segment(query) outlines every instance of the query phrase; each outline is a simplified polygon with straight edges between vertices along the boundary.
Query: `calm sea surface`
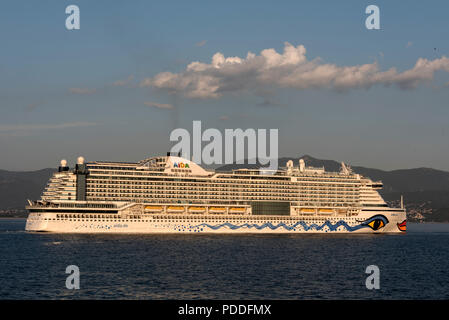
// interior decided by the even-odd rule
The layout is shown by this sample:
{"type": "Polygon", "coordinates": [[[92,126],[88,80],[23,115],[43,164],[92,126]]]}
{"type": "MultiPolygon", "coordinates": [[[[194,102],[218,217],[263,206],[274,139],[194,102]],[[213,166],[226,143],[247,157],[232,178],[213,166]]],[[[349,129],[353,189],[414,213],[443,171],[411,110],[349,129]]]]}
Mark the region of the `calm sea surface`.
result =
{"type": "Polygon", "coordinates": [[[32,234],[24,232],[25,219],[0,219],[0,299],[276,299],[449,299],[449,224],[409,224],[407,234],[401,235],[217,235],[82,235],[32,234]],[[365,270],[368,265],[377,265],[380,269],[380,290],[368,290],[365,286],[365,270]],[[68,265],[77,265],[80,270],[80,290],[68,290],[65,286],[66,277],[65,270],[68,265]]]}

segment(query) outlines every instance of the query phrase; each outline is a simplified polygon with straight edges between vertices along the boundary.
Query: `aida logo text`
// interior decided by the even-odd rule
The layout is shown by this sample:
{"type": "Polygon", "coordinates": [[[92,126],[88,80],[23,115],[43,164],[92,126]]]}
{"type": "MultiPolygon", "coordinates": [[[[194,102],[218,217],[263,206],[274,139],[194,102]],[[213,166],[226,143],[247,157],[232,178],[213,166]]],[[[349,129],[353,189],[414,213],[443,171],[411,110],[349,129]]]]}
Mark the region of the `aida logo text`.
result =
{"type": "Polygon", "coordinates": [[[180,163],[176,162],[173,165],[174,168],[190,168],[188,163],[178,162],[180,163]]]}

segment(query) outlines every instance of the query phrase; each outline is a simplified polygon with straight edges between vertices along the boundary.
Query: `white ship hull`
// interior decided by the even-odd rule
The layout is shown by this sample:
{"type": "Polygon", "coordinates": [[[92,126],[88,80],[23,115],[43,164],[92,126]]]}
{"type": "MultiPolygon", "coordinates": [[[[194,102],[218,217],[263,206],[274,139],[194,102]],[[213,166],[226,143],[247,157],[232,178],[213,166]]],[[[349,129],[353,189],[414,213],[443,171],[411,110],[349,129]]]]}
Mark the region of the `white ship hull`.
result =
{"type": "Polygon", "coordinates": [[[177,233],[182,234],[215,233],[220,234],[240,234],[251,233],[266,234],[319,233],[405,233],[405,211],[382,212],[366,211],[356,216],[350,217],[310,217],[306,218],[289,216],[290,217],[269,216],[265,217],[245,216],[225,216],[219,217],[215,215],[167,215],[145,216],[138,219],[123,219],[119,218],[109,219],[84,218],[58,219],[55,213],[47,212],[38,213],[32,212],[27,219],[26,230],[33,232],[76,233],[112,233],[165,234],[177,233]]]}

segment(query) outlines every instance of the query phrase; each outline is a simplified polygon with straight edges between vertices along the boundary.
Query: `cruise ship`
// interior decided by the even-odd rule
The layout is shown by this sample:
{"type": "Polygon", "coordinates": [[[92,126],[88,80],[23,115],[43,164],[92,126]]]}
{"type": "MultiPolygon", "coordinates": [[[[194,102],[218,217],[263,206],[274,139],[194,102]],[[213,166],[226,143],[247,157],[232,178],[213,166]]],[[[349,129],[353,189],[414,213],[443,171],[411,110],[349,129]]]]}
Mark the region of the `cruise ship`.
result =
{"type": "Polygon", "coordinates": [[[401,199],[401,208],[389,207],[378,192],[383,187],[382,183],[353,172],[351,168],[343,163],[339,172],[326,172],[324,168],[306,166],[304,159],[299,159],[297,166],[291,159],[286,166],[274,171],[262,169],[239,169],[226,172],[207,170],[178,154],[167,153],[167,155],[154,157],[137,162],[107,162],[103,161],[85,162],[83,157],[78,157],[76,167],[68,168],[66,160],[62,160],[58,169],[49,180],[40,200],[34,201],[28,200],[26,230],[32,232],[77,233],[173,233],[188,234],[213,233],[404,233],[406,229],[406,212],[401,199]]]}

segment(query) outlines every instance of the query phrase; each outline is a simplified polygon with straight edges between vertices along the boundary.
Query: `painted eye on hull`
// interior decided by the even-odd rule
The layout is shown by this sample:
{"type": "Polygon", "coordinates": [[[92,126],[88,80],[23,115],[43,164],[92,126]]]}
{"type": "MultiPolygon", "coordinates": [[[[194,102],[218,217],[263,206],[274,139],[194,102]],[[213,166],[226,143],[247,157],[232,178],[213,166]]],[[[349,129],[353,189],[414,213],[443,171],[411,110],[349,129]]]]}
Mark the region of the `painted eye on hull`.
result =
{"type": "Polygon", "coordinates": [[[387,225],[389,221],[388,220],[384,215],[376,215],[362,222],[362,225],[369,227],[373,230],[376,231],[386,226],[386,223],[387,225]]]}
{"type": "Polygon", "coordinates": [[[386,225],[385,224],[381,219],[376,219],[367,224],[370,228],[374,230],[378,230],[386,225]]]}

